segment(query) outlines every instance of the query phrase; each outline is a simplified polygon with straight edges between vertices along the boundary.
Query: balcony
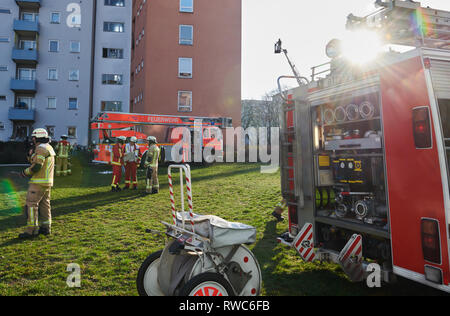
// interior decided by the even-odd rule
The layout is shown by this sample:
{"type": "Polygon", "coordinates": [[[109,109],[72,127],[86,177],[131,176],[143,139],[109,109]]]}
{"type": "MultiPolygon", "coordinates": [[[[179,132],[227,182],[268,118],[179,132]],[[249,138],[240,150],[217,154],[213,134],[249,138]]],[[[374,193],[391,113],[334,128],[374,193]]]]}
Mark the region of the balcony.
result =
{"type": "Polygon", "coordinates": [[[41,1],[39,0],[16,0],[16,4],[20,7],[24,9],[36,9],[40,8],[41,1]]]}
{"type": "Polygon", "coordinates": [[[33,49],[22,49],[14,48],[12,52],[12,57],[13,61],[17,63],[28,64],[33,64],[33,65],[37,64],[38,60],[38,54],[37,50],[33,49]]]}
{"type": "Polygon", "coordinates": [[[35,110],[33,109],[22,108],[10,107],[8,113],[8,119],[12,121],[35,121],[35,110]]]}
{"type": "Polygon", "coordinates": [[[11,79],[10,85],[10,89],[15,92],[22,93],[35,93],[37,90],[37,84],[36,80],[29,80],[15,79],[11,79]]]}
{"type": "Polygon", "coordinates": [[[39,25],[38,21],[27,21],[15,19],[13,25],[13,30],[18,34],[24,36],[33,36],[39,33],[39,25]]]}

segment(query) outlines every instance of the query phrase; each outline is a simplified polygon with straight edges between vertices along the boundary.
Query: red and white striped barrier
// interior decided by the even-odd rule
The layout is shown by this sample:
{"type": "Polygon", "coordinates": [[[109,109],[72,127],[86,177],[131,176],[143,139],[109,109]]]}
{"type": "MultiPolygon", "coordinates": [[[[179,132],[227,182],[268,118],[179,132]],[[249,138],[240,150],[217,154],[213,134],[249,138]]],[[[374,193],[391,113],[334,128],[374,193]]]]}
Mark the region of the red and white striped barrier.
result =
{"type": "Polygon", "coordinates": [[[308,262],[312,262],[316,257],[314,250],[313,226],[313,225],[307,222],[303,227],[301,231],[297,235],[292,244],[299,254],[302,259],[308,262]]]}
{"type": "Polygon", "coordinates": [[[364,271],[362,263],[362,236],[358,234],[353,234],[349,240],[346,245],[342,250],[338,258],[338,261],[344,271],[349,277],[353,282],[358,282],[363,280],[364,276],[364,271]]]}
{"type": "MultiPolygon", "coordinates": [[[[173,188],[172,176],[171,169],[179,169],[180,175],[180,187],[181,209],[182,215],[184,211],[184,195],[183,170],[185,175],[187,196],[188,200],[189,213],[192,230],[195,233],[194,223],[193,218],[194,218],[193,209],[192,190],[192,186],[190,166],[186,164],[187,165],[170,165],[168,169],[168,178],[170,198],[171,204],[172,214],[174,225],[176,225],[176,218],[177,214],[176,210],[175,203],[173,188]]],[[[183,216],[182,217],[183,229],[185,229],[185,220],[183,216]]]]}

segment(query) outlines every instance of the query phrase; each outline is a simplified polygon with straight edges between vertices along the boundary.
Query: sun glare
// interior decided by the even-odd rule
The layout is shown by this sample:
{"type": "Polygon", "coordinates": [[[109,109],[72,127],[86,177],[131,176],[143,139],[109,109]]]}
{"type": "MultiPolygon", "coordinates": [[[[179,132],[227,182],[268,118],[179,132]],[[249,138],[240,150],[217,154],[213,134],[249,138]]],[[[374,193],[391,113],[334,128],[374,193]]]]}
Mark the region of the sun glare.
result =
{"type": "Polygon", "coordinates": [[[342,55],[353,63],[358,64],[364,64],[373,60],[376,59],[377,55],[382,51],[383,45],[379,37],[375,32],[367,31],[349,31],[346,35],[342,40],[342,55]]]}

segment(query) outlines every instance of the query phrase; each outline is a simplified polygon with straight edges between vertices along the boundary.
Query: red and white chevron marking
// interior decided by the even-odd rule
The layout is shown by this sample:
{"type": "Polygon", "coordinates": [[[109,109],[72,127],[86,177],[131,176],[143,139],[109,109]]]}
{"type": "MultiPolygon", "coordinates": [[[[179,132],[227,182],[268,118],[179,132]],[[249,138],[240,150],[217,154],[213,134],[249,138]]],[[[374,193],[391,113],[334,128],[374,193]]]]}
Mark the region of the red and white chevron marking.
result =
{"type": "Polygon", "coordinates": [[[362,239],[361,235],[354,234],[347,243],[341,252],[338,259],[341,266],[344,271],[349,277],[353,282],[358,282],[363,280],[364,274],[362,263],[362,239]]]}
{"type": "Polygon", "coordinates": [[[188,202],[189,212],[191,225],[192,227],[192,231],[195,233],[193,217],[194,217],[193,212],[192,192],[192,188],[191,184],[190,173],[188,172],[186,172],[186,185],[188,202]]]}
{"type": "Polygon", "coordinates": [[[176,225],[176,213],[174,197],[173,188],[172,177],[170,173],[168,175],[168,180],[170,197],[172,213],[173,220],[173,224],[176,225]]]}
{"type": "Polygon", "coordinates": [[[314,248],[313,229],[313,225],[309,223],[306,223],[300,232],[294,240],[293,243],[294,248],[296,249],[302,259],[308,262],[312,262],[316,257],[316,255],[313,248],[314,248]]]}

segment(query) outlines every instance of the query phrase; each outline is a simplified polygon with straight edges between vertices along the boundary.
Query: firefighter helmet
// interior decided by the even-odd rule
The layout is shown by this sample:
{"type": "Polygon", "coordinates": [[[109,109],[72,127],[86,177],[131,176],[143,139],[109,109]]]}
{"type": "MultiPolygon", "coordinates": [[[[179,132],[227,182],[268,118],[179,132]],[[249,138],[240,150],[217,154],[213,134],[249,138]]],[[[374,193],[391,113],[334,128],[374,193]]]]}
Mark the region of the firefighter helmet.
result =
{"type": "Polygon", "coordinates": [[[152,143],[157,143],[156,137],[152,136],[148,136],[147,138],[147,142],[148,141],[152,143]]]}
{"type": "Polygon", "coordinates": [[[133,135],[130,139],[130,142],[136,143],[137,142],[137,138],[134,136],[133,135]]]}
{"type": "Polygon", "coordinates": [[[32,137],[41,138],[48,138],[48,133],[46,129],[40,128],[35,129],[32,133],[32,137]]]}
{"type": "Polygon", "coordinates": [[[68,137],[68,136],[64,134],[65,135],[61,135],[62,140],[63,139],[67,139],[68,137]]]}
{"type": "Polygon", "coordinates": [[[126,141],[126,137],[124,136],[119,136],[118,139],[122,141],[126,141]]]}

